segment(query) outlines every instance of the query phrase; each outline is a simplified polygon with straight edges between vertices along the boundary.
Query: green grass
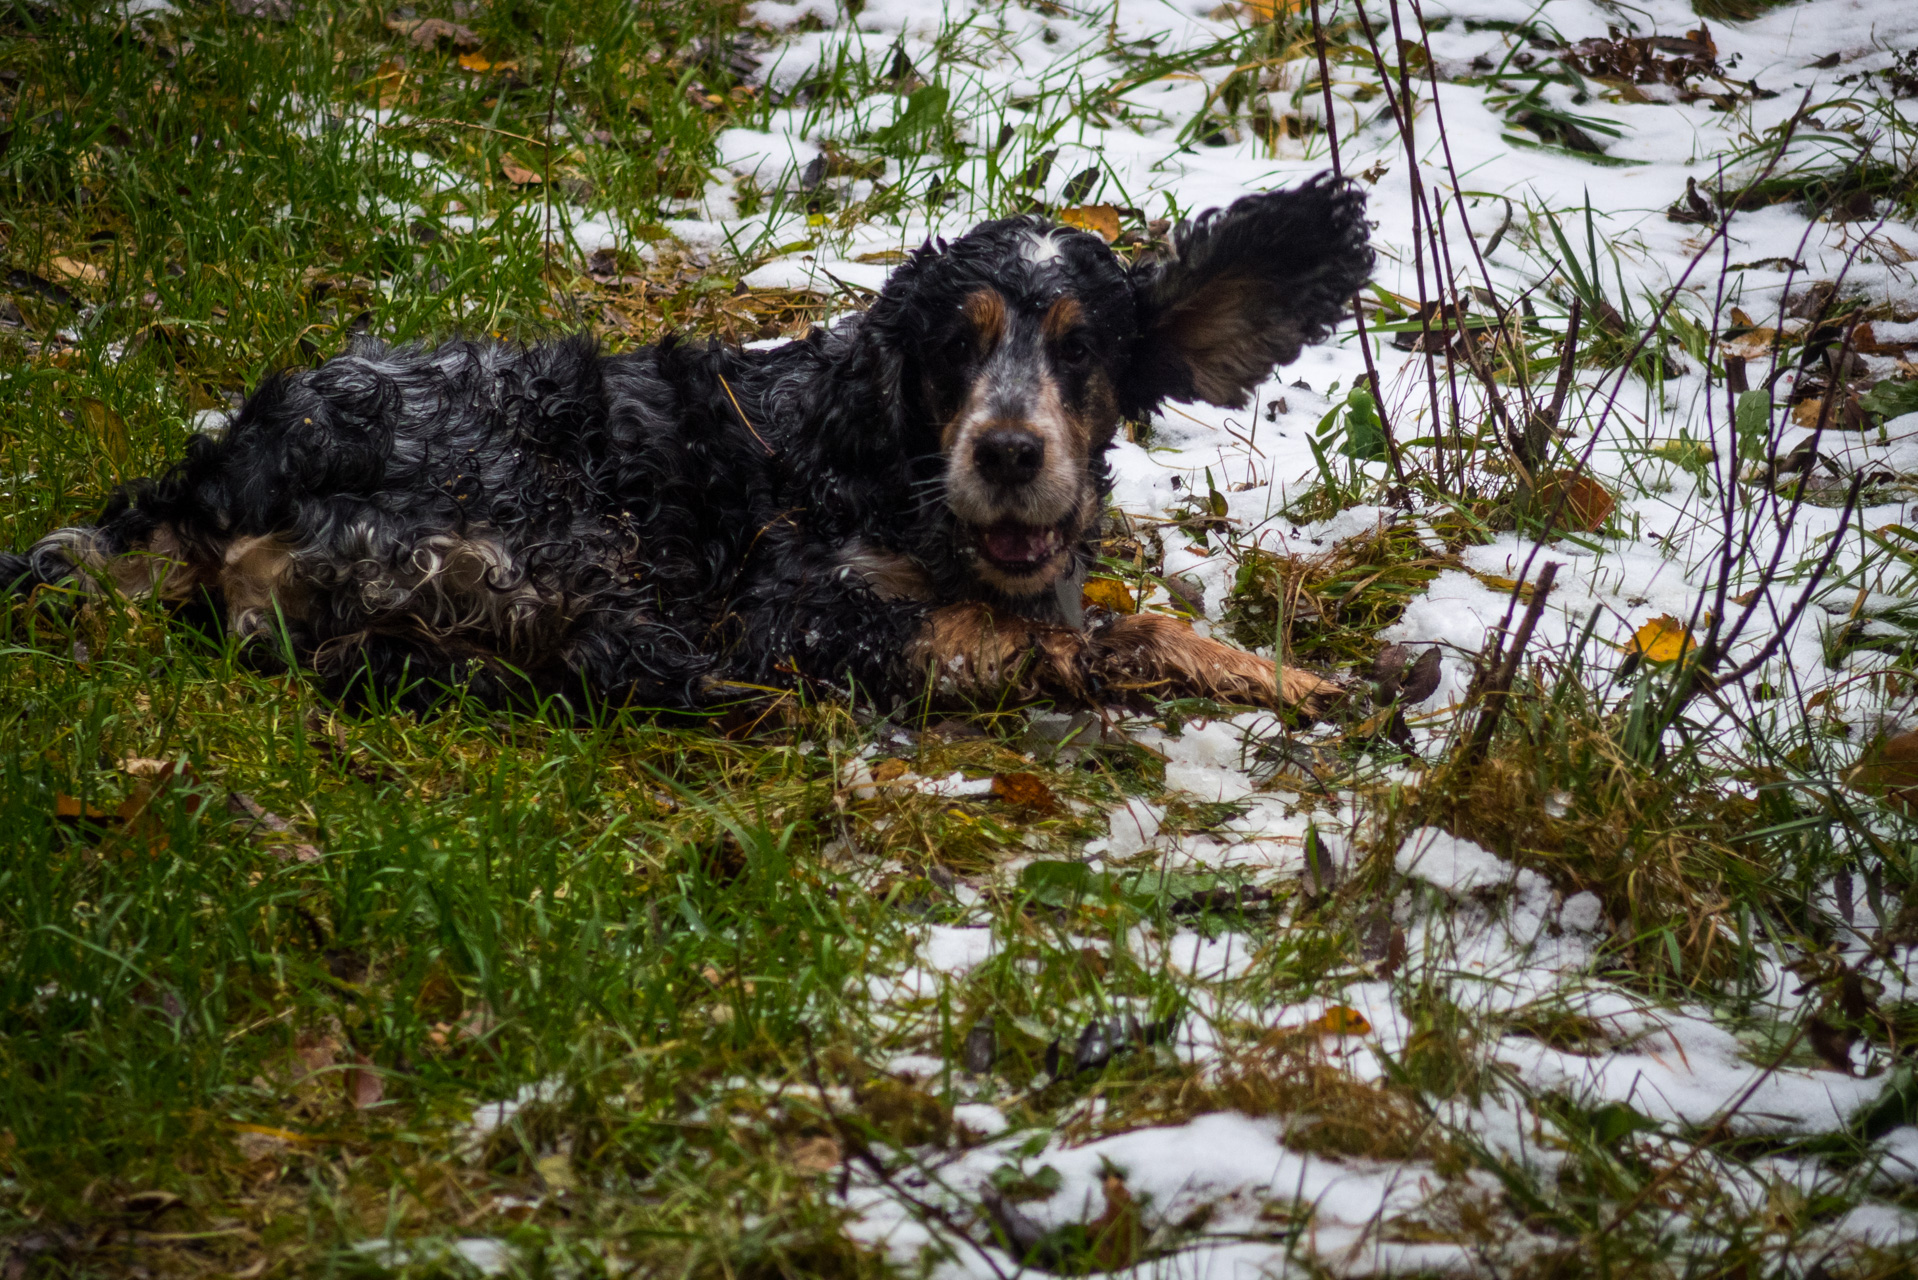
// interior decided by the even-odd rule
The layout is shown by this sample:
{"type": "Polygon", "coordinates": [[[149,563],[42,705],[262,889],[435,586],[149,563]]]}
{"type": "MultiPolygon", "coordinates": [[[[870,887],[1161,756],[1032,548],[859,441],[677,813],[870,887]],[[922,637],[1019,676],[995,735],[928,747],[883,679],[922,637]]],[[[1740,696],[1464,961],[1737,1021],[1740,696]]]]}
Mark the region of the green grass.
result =
{"type": "MultiPolygon", "coordinates": [[[[1522,1226],[1543,1241],[1526,1274],[1772,1274],[1784,1250],[1867,1197],[1910,1206],[1909,1190],[1869,1192],[1869,1139],[1915,1115],[1909,1084],[1890,1090],[1871,1127],[1820,1139],[1830,1194],[1730,1206],[1710,1178],[1773,1153],[1717,1133],[1650,1132],[1626,1112],[1520,1089],[1494,1056],[1498,1033],[1569,1047],[1610,1044],[1608,1030],[1553,998],[1488,1015],[1472,982],[1392,943],[1393,836],[1439,820],[1607,907],[1603,976],[1652,999],[1712,1003],[1759,1049],[1814,1060],[1749,992],[1765,944],[1800,958],[1822,1014],[1880,1045],[1908,1038],[1909,1010],[1857,1008],[1808,893],[1841,866],[1886,920],[1911,916],[1910,822],[1895,805],[1845,785],[1819,721],[1787,717],[1760,759],[1726,763],[1673,699],[1679,671],[1651,667],[1606,693],[1589,673],[1541,666],[1518,684],[1485,768],[1411,759],[1364,713],[1316,737],[1273,736],[1256,761],[1294,815],[1362,814],[1361,856],[1344,882],[1251,891],[1247,875],[1170,873],[1151,853],[1095,871],[1072,859],[1127,797],[1164,802],[1168,829],[1196,836],[1238,812],[1166,793],[1163,760],[1135,745],[1052,749],[1014,712],[908,735],[842,707],[759,703],[695,724],[498,715],[456,703],[431,716],[338,714],[297,676],[259,675],[227,641],[150,610],[103,608],[65,620],[14,606],[0,621],[0,1270],[12,1276],[471,1274],[454,1241],[499,1239],[523,1275],[880,1276],[903,1269],[848,1236],[841,1178],[904,1177],[975,1142],[951,1108],[987,1100],[1035,1140],[995,1181],[1042,1194],[1046,1139],[1081,1140],[1224,1109],[1283,1119],[1291,1148],[1347,1160],[1423,1160],[1434,1190],[1400,1237],[1496,1245],[1522,1226]],[[1358,980],[1388,981],[1417,1033],[1381,1081],[1359,1081],[1272,1009],[1336,995],[1358,980]],[[911,965],[925,923],[991,924],[996,957],[928,995],[872,998],[911,965]],[[1457,1109],[1510,1098],[1566,1162],[1557,1181],[1501,1164],[1457,1118],[1457,1109]],[[1228,980],[1197,981],[1166,964],[1152,944],[1181,929],[1248,939],[1252,963],[1228,980]],[[878,776],[1032,776],[998,799],[944,800],[892,784],[863,799],[843,782],[860,755],[878,776]],[[1103,1066],[1060,1072],[1088,1021],[1134,1018],[1142,1030],[1103,1066]],[[1222,1069],[1201,1073],[1163,1042],[1205,1022],[1220,1037],[1222,1069]],[[985,1074],[963,1069],[969,1035],[986,1026],[997,1053],[985,1074]],[[912,1084],[885,1069],[908,1051],[944,1064],[912,1084]],[[476,1108],[522,1102],[488,1134],[471,1127],[476,1108]]],[[[664,232],[705,196],[714,133],[779,109],[726,68],[739,10],[708,1],[505,0],[471,11],[417,6],[471,29],[473,48],[418,48],[373,4],[305,3],[284,23],[208,3],[130,21],[108,6],[5,6],[0,20],[0,250],[22,326],[0,325],[0,542],[14,546],[93,513],[112,486],[175,457],[201,410],[224,407],[267,371],[329,357],[360,331],[402,341],[452,331],[525,337],[585,326],[614,349],[674,328],[738,338],[800,332],[829,306],[816,296],[738,288],[770,241],[699,263],[664,232]],[[581,199],[622,234],[611,272],[548,240],[558,204],[581,199]]],[[[951,17],[935,53],[904,80],[849,53],[796,96],[848,172],[885,160],[884,182],[859,201],[790,211],[819,243],[892,219],[964,172],[966,117],[1012,126],[964,207],[983,215],[1031,207],[1030,165],[1090,125],[1154,119],[1140,85],[1196,67],[1230,71],[1201,113],[1167,123],[1194,146],[1234,129],[1324,146],[1292,118],[1308,84],[1266,93],[1255,68],[1301,55],[1306,27],[1279,21],[1194,53],[1125,48],[1126,81],[1101,86],[1059,66],[1029,100],[990,99],[977,68],[1006,38],[986,10],[951,17]]],[[[1407,441],[1409,484],[1440,513],[1308,559],[1246,555],[1227,628],[1339,670],[1368,671],[1382,627],[1512,505],[1492,426],[1448,423],[1449,480],[1407,441]]],[[[1527,209],[1523,236],[1579,266],[1567,291],[1650,326],[1573,212],[1527,209]]],[[[1563,313],[1546,295],[1491,360],[1502,386],[1552,375],[1563,313]]],[[[1139,590],[1162,582],[1164,540],[1185,533],[1233,544],[1209,503],[1188,521],[1111,542],[1113,574],[1139,590]]],[[[1150,1236],[1054,1242],[1064,1270],[1145,1259],[1199,1238],[1198,1218],[1150,1236]]],[[[1299,511],[1379,499],[1378,471],[1340,457],[1299,511]]],[[[1175,192],[1121,190],[1101,172],[1082,198],[1176,216],[1175,192]]],[[[1828,1262],[1832,1275],[1894,1275],[1905,1262],[1862,1253],[1828,1262]]],[[[1312,1209],[1274,1199],[1268,1240],[1297,1239],[1312,1209]]],[[[1340,75],[1365,73],[1357,32],[1338,26],[1340,75]]],[[[1906,530],[1878,529],[1891,568],[1910,561],[1906,530]]],[[[1177,704],[1157,716],[1169,728],[1214,709],[1177,704]]],[[[792,195],[743,191],[743,206],[776,209],[792,195]]],[[[1685,348],[1681,323],[1647,349],[1685,348]]]]}

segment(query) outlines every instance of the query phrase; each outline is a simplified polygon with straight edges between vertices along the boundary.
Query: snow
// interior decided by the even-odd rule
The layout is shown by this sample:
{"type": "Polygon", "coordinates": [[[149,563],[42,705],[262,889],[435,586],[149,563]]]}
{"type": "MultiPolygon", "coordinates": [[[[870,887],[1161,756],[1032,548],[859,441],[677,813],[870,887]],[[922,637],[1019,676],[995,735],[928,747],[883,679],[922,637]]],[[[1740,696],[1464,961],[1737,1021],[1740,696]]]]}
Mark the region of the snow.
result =
{"type": "Polygon", "coordinates": [[[1514,868],[1478,845],[1433,827],[1421,827],[1408,836],[1396,856],[1395,865],[1400,874],[1416,877],[1454,896],[1459,896],[1478,889],[1503,885],[1511,881],[1516,873],[1514,868]]]}

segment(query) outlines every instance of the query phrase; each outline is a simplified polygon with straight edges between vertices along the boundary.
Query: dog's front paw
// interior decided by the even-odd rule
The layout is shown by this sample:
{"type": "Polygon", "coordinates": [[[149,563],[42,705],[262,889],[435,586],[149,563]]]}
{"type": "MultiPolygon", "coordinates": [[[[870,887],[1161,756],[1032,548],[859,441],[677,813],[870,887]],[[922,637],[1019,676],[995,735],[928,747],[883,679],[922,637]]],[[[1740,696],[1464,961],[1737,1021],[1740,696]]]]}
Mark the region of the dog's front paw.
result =
{"type": "Polygon", "coordinates": [[[906,655],[913,668],[926,673],[936,696],[973,701],[1029,700],[1048,697],[1085,701],[1088,687],[1086,676],[1086,638],[1077,631],[998,614],[982,603],[949,605],[932,611],[906,655]]]}
{"type": "Polygon", "coordinates": [[[1164,615],[1140,614],[1121,618],[1093,636],[1092,674],[1107,689],[1130,696],[1199,697],[1225,703],[1289,707],[1314,718],[1324,717],[1345,694],[1333,681],[1296,668],[1277,668],[1271,660],[1199,635],[1187,624],[1164,615]]]}

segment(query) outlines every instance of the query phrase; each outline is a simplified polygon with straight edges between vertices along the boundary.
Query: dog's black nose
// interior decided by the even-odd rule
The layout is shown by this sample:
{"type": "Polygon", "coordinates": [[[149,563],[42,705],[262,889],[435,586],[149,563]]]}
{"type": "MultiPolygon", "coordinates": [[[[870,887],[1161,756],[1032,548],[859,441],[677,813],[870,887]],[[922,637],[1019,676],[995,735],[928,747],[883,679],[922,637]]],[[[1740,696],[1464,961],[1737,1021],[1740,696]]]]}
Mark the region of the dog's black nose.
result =
{"type": "Polygon", "coordinates": [[[1028,483],[1037,476],[1044,460],[1045,441],[1031,431],[1018,428],[997,428],[981,434],[974,446],[974,463],[981,476],[991,483],[1010,487],[1028,483]]]}

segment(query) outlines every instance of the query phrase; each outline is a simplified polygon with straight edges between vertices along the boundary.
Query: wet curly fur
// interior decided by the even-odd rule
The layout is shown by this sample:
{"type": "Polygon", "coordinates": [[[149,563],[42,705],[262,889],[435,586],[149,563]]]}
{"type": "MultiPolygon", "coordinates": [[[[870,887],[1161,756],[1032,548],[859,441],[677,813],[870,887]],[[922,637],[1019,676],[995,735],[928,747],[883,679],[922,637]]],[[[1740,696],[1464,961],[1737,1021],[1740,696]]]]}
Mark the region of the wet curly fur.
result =
{"type": "Polygon", "coordinates": [[[197,438],[169,471],[116,492],[95,525],[57,530],[21,553],[0,554],[0,580],[27,592],[48,588],[209,602],[263,653],[291,652],[343,696],[377,694],[421,704],[456,686],[496,703],[530,696],[683,709],[810,680],[886,704],[937,687],[958,698],[1052,697],[1083,701],[1190,692],[1253,702],[1318,697],[1322,682],[1292,671],[1275,687],[1271,665],[1153,616],[1080,627],[1076,595],[1110,485],[1104,455],[1121,420],[1145,416],[1167,398],[1239,405],[1272,368],[1326,335],[1370,270],[1362,196],[1347,183],[1325,180],[1245,199],[1179,228],[1171,255],[1128,270],[1098,237],[1023,216],[915,251],[867,312],[771,350],[676,342],[605,356],[585,337],[526,346],[453,340],[432,348],[362,344],[316,368],[268,378],[220,438],[197,438]]]}

